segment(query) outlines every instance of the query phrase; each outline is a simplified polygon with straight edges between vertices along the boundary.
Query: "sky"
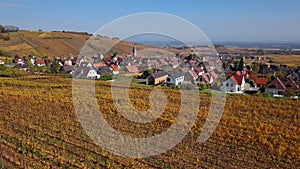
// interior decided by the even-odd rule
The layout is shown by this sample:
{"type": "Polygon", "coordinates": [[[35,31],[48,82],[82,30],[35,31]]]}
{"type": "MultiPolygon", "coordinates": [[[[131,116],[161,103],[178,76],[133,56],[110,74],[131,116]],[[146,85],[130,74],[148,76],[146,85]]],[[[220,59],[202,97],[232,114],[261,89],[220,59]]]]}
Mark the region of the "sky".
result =
{"type": "Polygon", "coordinates": [[[108,23],[127,15],[144,12],[159,12],[171,14],[185,19],[195,25],[204,32],[211,41],[231,41],[284,42],[300,42],[300,0],[92,0],[0,0],[0,24],[5,25],[15,25],[26,30],[36,30],[41,29],[45,31],[61,30],[78,31],[93,33],[108,23]]]}

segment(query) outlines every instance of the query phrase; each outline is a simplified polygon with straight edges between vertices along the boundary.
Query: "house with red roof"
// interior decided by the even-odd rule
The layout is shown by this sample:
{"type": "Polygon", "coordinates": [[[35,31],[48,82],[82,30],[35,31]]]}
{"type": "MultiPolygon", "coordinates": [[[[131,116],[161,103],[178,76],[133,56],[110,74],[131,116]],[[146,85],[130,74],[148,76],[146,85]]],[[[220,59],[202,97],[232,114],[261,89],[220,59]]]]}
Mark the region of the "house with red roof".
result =
{"type": "Polygon", "coordinates": [[[13,63],[18,64],[23,64],[21,65],[25,64],[26,60],[25,61],[25,57],[15,56],[13,60],[13,63]]]}
{"type": "Polygon", "coordinates": [[[216,73],[214,72],[216,71],[212,71],[209,73],[210,75],[213,79],[213,80],[218,78],[218,74],[216,73]]]}
{"type": "Polygon", "coordinates": [[[230,72],[226,74],[226,80],[221,87],[220,90],[225,92],[228,93],[243,93],[243,92],[245,89],[245,74],[243,74],[239,71],[235,72],[230,72]]]}
{"type": "Polygon", "coordinates": [[[108,66],[104,63],[106,62],[101,62],[97,63],[95,63],[92,65],[96,68],[104,67],[108,66]]]}
{"type": "Polygon", "coordinates": [[[111,70],[112,70],[114,75],[120,74],[119,73],[119,69],[121,68],[117,65],[113,64],[111,66],[111,70]]]}
{"type": "Polygon", "coordinates": [[[45,61],[42,59],[36,59],[35,61],[35,65],[39,67],[45,66],[45,61]]]}
{"type": "Polygon", "coordinates": [[[266,92],[272,94],[274,96],[289,96],[288,90],[292,90],[299,91],[299,85],[298,85],[290,78],[286,78],[282,79],[277,77],[276,79],[275,79],[266,86],[266,92]]]}
{"type": "Polygon", "coordinates": [[[185,77],[185,81],[190,81],[194,83],[196,83],[197,78],[198,80],[199,75],[193,70],[189,70],[186,75],[185,77]]]}
{"type": "Polygon", "coordinates": [[[195,69],[196,73],[198,73],[199,76],[202,76],[205,72],[203,68],[198,67],[195,69]]]}
{"type": "Polygon", "coordinates": [[[265,87],[267,85],[268,81],[268,79],[266,78],[260,77],[255,79],[255,83],[258,88],[265,87]]]}
{"type": "Polygon", "coordinates": [[[200,83],[207,85],[207,84],[211,84],[213,80],[209,73],[204,73],[203,75],[202,73],[202,77],[201,75],[199,79],[200,83]]]}

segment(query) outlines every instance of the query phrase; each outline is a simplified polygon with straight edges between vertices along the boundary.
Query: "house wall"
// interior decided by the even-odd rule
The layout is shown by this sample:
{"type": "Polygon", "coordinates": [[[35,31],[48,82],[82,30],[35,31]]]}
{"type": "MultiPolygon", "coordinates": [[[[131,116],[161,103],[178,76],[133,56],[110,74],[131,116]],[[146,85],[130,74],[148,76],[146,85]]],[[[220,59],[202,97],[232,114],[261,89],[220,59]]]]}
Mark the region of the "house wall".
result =
{"type": "Polygon", "coordinates": [[[37,64],[38,68],[39,67],[45,66],[45,64],[37,64]]]}
{"type": "Polygon", "coordinates": [[[184,81],[184,76],[180,77],[175,79],[171,77],[169,77],[170,79],[171,80],[166,82],[169,84],[171,84],[178,85],[184,81]]]}
{"type": "Polygon", "coordinates": [[[87,78],[96,78],[96,79],[100,78],[100,75],[98,74],[97,73],[95,70],[91,70],[91,72],[90,70],[87,76],[87,78]]]}
{"type": "Polygon", "coordinates": [[[175,80],[175,85],[178,85],[184,81],[184,76],[180,77],[176,79],[175,80]]]}
{"type": "Polygon", "coordinates": [[[241,91],[244,91],[245,89],[245,80],[243,75],[241,86],[240,84],[241,91]]]}
{"type": "Polygon", "coordinates": [[[167,74],[166,76],[158,77],[160,78],[155,78],[155,82],[154,85],[160,84],[161,83],[166,82],[166,80],[168,76],[167,74]]]}
{"type": "MultiPolygon", "coordinates": [[[[245,89],[246,84],[244,78],[245,77],[243,77],[241,85],[238,85],[230,79],[229,79],[225,82],[224,82],[222,87],[220,88],[222,91],[229,92],[243,92],[245,89]]],[[[249,88],[248,86],[247,88],[249,88]]]]}
{"type": "Polygon", "coordinates": [[[266,88],[265,92],[266,92],[272,95],[277,94],[277,95],[281,93],[282,92],[284,92],[284,90],[280,89],[270,88],[266,88]]]}
{"type": "Polygon", "coordinates": [[[237,85],[230,79],[228,79],[228,80],[224,82],[222,87],[221,88],[222,91],[227,92],[238,92],[238,89],[239,87],[241,92],[241,86],[237,85]]]}
{"type": "Polygon", "coordinates": [[[156,85],[166,82],[167,80],[168,75],[166,75],[161,77],[155,78],[152,76],[148,77],[146,83],[146,85],[156,85]]]}

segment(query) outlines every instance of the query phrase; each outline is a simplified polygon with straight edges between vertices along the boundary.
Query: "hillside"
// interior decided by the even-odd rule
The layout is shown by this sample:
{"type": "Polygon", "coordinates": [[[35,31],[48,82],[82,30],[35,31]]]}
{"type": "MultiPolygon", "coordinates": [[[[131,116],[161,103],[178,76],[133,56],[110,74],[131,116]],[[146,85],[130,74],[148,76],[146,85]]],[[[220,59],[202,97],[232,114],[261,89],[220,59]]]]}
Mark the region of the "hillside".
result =
{"type": "MultiPolygon", "coordinates": [[[[205,144],[199,144],[197,138],[207,117],[207,113],[211,98],[208,94],[201,94],[201,106],[199,110],[198,118],[188,136],[172,149],[160,155],[148,158],[136,159],[124,158],[108,152],[96,144],[84,133],[76,115],[72,100],[72,79],[49,77],[34,77],[16,80],[0,78],[0,86],[2,92],[0,106],[0,133],[2,168],[115,168],[299,168],[300,164],[299,134],[299,101],[295,101],[283,99],[270,99],[248,96],[242,96],[234,95],[227,98],[226,106],[219,126],[210,139],[205,144]]],[[[166,91],[168,102],[165,112],[154,122],[143,125],[137,124],[124,119],[116,109],[112,100],[111,87],[108,83],[97,82],[96,88],[99,107],[105,118],[113,128],[131,137],[144,138],[160,133],[173,124],[180,105],[179,92],[166,91]]],[[[132,86],[130,93],[132,104],[142,110],[149,108],[148,96],[151,91],[148,87],[142,91],[137,87],[132,86]]]]}
{"type": "MultiPolygon", "coordinates": [[[[5,54],[10,56],[19,55],[24,55],[47,56],[51,57],[58,56],[66,56],[71,54],[75,55],[79,54],[82,48],[90,37],[89,35],[72,33],[54,32],[48,32],[26,31],[22,31],[10,33],[10,40],[6,41],[0,38],[0,51],[5,54]]],[[[121,54],[130,54],[132,51],[132,46],[136,46],[138,50],[147,48],[151,48],[151,46],[146,46],[128,42],[123,41],[119,43],[118,41],[107,38],[101,37],[94,37],[98,40],[107,44],[113,44],[118,43],[112,50],[121,54]]],[[[175,52],[179,51],[167,49],[168,51],[175,52]]]]}
{"type": "Polygon", "coordinates": [[[7,54],[12,56],[17,54],[20,55],[27,55],[46,56],[50,56],[50,57],[62,55],[73,54],[77,54],[85,43],[89,36],[85,35],[72,34],[68,33],[55,32],[38,32],[24,31],[20,31],[15,33],[10,33],[10,40],[8,41],[0,40],[0,49],[7,54]]]}

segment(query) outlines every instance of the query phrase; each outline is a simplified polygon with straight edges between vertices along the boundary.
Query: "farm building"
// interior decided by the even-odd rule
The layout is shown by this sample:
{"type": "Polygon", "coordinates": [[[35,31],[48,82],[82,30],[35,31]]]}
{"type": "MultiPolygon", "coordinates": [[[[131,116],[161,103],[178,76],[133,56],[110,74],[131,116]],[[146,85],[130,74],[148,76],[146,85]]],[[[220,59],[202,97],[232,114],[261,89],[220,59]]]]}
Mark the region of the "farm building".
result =
{"type": "Polygon", "coordinates": [[[157,72],[149,76],[146,81],[146,85],[157,85],[165,83],[167,79],[168,75],[168,73],[163,71],[158,71],[160,72],[157,72]]]}

